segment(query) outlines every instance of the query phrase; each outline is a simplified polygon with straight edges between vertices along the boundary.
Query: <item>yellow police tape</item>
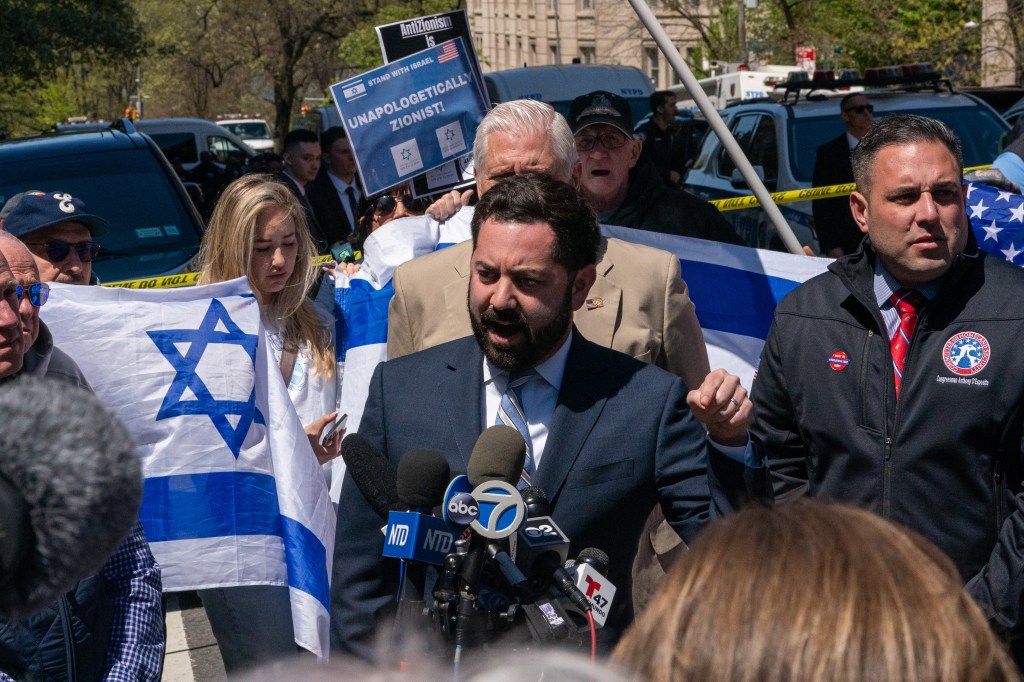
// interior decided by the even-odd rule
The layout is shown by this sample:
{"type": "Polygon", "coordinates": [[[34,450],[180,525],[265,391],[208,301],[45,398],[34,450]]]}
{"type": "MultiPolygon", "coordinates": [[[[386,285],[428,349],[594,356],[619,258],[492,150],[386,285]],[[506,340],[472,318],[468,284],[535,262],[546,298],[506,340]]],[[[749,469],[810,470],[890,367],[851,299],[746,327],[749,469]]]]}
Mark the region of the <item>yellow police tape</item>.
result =
{"type": "MultiPolygon", "coordinates": [[[[199,275],[197,271],[172,275],[142,279],[126,280],[107,283],[103,283],[103,286],[120,288],[143,289],[155,289],[185,287],[195,285],[199,275]]],[[[312,260],[312,266],[317,267],[332,260],[332,256],[318,256],[312,260]]]]}
{"type": "MultiPolygon", "coordinates": [[[[770,195],[775,204],[791,203],[800,201],[829,198],[849,195],[855,188],[854,182],[835,185],[772,193],[770,195]]],[[[721,211],[737,210],[760,207],[760,203],[756,196],[751,195],[709,201],[721,211]]],[[[964,173],[992,167],[990,164],[965,168],[964,173]]]]}

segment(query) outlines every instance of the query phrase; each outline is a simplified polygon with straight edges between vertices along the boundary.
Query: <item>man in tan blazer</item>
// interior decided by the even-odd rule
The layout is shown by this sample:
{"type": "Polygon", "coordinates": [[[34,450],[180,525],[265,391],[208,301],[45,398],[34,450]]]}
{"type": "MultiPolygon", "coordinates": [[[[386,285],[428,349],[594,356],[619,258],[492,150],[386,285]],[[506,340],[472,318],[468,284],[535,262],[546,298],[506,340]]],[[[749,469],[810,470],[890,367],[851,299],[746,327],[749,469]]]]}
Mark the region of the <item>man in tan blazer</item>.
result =
{"type": "MultiPolygon", "coordinates": [[[[690,389],[700,387],[710,368],[701,330],[681,272],[678,258],[668,252],[611,238],[603,240],[596,280],[583,307],[573,317],[583,337],[679,375],[690,389]]],[[[406,262],[397,269],[392,280],[395,294],[390,304],[387,348],[389,360],[471,334],[467,304],[472,242],[467,241],[406,262]]],[[[530,100],[518,100],[498,105],[487,114],[477,131],[473,158],[479,196],[502,178],[525,171],[541,171],[578,186],[580,168],[573,136],[565,119],[547,104],[530,100]]],[[[465,207],[449,219],[469,220],[473,208],[465,207]]]]}

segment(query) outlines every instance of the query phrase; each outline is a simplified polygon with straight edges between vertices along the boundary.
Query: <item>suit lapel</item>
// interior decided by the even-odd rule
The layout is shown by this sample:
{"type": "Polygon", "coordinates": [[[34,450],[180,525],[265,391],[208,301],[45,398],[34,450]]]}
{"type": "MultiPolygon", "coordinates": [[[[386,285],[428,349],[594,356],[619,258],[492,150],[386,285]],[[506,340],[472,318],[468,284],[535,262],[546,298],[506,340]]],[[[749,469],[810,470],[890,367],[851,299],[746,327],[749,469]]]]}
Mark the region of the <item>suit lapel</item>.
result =
{"type": "Polygon", "coordinates": [[[611,348],[616,328],[616,322],[622,315],[621,288],[606,277],[615,268],[615,263],[608,254],[608,240],[603,238],[597,266],[597,278],[589,293],[585,303],[574,315],[574,322],[586,338],[601,346],[611,348]]]}
{"type": "Polygon", "coordinates": [[[461,471],[465,472],[468,466],[469,458],[476,441],[483,430],[481,422],[481,397],[483,389],[483,356],[474,338],[464,338],[452,343],[450,353],[439,378],[435,395],[441,400],[461,459],[461,471]]]}
{"type": "Polygon", "coordinates": [[[574,332],[573,343],[568,356],[561,389],[552,419],[551,427],[540,466],[534,479],[535,484],[544,489],[553,504],[565,482],[568,473],[576,462],[588,437],[605,406],[607,395],[602,389],[607,368],[592,359],[592,344],[580,334],[574,332]]]}

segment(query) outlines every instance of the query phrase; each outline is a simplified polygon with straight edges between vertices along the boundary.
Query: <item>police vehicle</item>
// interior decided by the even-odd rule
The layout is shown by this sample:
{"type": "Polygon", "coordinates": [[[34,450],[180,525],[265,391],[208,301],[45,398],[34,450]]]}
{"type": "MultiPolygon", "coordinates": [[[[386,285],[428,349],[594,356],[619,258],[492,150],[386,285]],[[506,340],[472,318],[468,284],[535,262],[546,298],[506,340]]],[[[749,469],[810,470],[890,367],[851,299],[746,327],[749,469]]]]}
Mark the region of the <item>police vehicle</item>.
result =
{"type": "MultiPolygon", "coordinates": [[[[863,80],[827,80],[827,72],[820,80],[790,83],[776,90],[777,96],[738,103],[720,111],[723,119],[770,192],[810,188],[817,148],[845,131],[839,115],[839,99],[849,92],[850,86],[864,86],[863,94],[873,103],[875,119],[894,113],[915,113],[939,119],[951,127],[962,140],[965,167],[989,164],[999,152],[1000,140],[1009,126],[990,106],[974,96],[956,91],[950,83],[924,65],[892,67],[865,73],[863,80]]],[[[703,198],[713,200],[753,194],[718,137],[710,130],[685,181],[685,188],[703,198]]],[[[750,246],[783,250],[782,242],[760,208],[722,212],[740,235],[750,246]]],[[[810,201],[778,205],[800,242],[818,252],[817,239],[813,229],[810,201]]]]}

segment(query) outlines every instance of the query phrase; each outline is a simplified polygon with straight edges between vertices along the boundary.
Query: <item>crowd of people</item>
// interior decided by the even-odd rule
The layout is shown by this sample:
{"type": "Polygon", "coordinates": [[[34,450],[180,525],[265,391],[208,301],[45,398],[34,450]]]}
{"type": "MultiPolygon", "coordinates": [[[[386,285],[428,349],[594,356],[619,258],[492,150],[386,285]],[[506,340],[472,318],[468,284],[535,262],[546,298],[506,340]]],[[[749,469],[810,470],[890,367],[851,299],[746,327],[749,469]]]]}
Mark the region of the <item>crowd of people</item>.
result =
{"type": "MultiPolygon", "coordinates": [[[[960,141],[943,123],[919,115],[894,115],[873,121],[871,103],[858,93],[839,103],[846,131],[817,163],[847,165],[856,186],[826,245],[837,258],[823,274],[798,287],[780,303],[750,392],[726,369],[712,369],[678,256],[600,234],[601,223],[740,244],[740,239],[712,205],[672,185],[681,171],[646,156],[624,99],[600,90],[577,98],[565,118],[544,102],[521,100],[495,105],[475,132],[475,191],[451,192],[428,207],[403,186],[366,198],[345,130],[293,131],[284,140],[280,170],[241,174],[220,188],[196,262],[201,285],[245,276],[258,301],[273,353],[318,463],[339,457],[341,436],[323,438],[338,414],[339,386],[330,280],[337,268],[306,267],[317,253],[357,267],[370,234],[398,217],[467,225],[472,239],[401,264],[393,274],[385,361],[374,369],[358,434],[395,470],[407,451],[433,447],[453,472],[467,471],[477,437],[491,424],[506,424],[522,436],[524,484],[544,489],[552,518],[578,549],[596,547],[609,556],[607,576],[619,589],[595,646],[609,659],[599,670],[584,660],[494,652],[485,669],[466,671],[465,679],[534,679],[541,670],[565,679],[678,680],[1019,680],[1014,657],[1024,615],[1024,369],[1013,344],[1024,332],[1024,272],[980,250],[967,221],[960,141]],[[653,596],[634,599],[632,582],[655,562],[651,539],[666,530],[676,538],[658,553],[674,557],[653,596]],[[858,235],[841,235],[848,218],[858,235]]],[[[358,661],[384,661],[379,634],[392,632],[399,564],[382,556],[381,517],[348,471],[338,504],[330,598],[331,667],[313,667],[296,652],[287,587],[242,586],[200,591],[229,675],[261,679],[302,671],[311,679],[357,669],[358,661]]],[[[21,660],[10,679],[157,680],[164,646],[159,570],[139,523],[94,581],[82,580],[60,604],[27,620],[0,619],[0,661],[21,660]]],[[[14,196],[0,214],[0,382],[35,373],[88,388],[74,360],[55,347],[38,315],[52,281],[90,285],[97,237],[110,227],[79,199],[53,188],[14,196]]],[[[367,679],[441,679],[436,660],[356,674],[367,679]]],[[[666,99],[657,93],[651,105],[662,124],[666,99]]]]}

